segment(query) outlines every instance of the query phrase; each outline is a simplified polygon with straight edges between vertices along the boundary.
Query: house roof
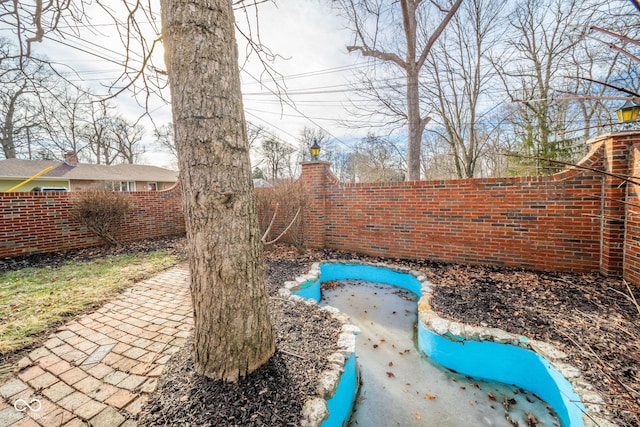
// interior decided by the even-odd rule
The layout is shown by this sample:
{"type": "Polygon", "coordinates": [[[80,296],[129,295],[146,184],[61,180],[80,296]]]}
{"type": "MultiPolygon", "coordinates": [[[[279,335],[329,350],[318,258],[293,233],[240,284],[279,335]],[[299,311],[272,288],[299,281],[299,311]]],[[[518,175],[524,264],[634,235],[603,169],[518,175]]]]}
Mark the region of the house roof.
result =
{"type": "Polygon", "coordinates": [[[86,180],[117,181],[145,181],[176,182],[178,178],[178,172],[154,166],[129,164],[107,165],[84,164],[80,163],[75,166],[71,166],[63,162],[58,161],[42,160],[6,159],[0,161],[0,179],[28,179],[50,166],[54,168],[40,177],[52,179],[86,180]]]}
{"type": "Polygon", "coordinates": [[[257,178],[253,179],[254,188],[263,187],[272,187],[272,185],[267,181],[261,178],[257,178]]]}

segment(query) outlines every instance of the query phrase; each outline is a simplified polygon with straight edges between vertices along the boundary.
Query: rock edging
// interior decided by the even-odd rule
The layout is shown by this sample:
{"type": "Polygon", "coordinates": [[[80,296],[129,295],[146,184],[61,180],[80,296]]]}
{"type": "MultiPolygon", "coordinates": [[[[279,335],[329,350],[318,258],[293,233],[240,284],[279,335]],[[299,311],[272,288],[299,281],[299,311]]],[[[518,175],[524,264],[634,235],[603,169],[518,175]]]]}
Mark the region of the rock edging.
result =
{"type": "Polygon", "coordinates": [[[613,427],[618,426],[610,420],[610,416],[604,408],[605,401],[582,375],[581,371],[569,363],[568,355],[547,342],[529,339],[525,336],[513,334],[498,328],[491,328],[484,326],[474,326],[442,318],[432,310],[431,302],[435,285],[428,281],[422,273],[418,278],[422,284],[422,296],[418,303],[418,317],[424,328],[430,330],[439,335],[455,339],[461,339],[467,341],[489,341],[502,344],[507,344],[529,350],[545,358],[572,386],[575,393],[579,396],[587,411],[583,416],[584,427],[613,427]]]}
{"type": "MultiPolygon", "coordinates": [[[[344,371],[347,360],[355,353],[356,335],[360,332],[359,328],[349,323],[349,316],[341,312],[337,308],[330,306],[323,306],[319,309],[329,312],[332,317],[342,323],[341,333],[339,334],[337,343],[339,350],[327,357],[331,367],[320,374],[316,387],[320,396],[306,401],[303,406],[301,420],[301,427],[318,427],[329,417],[328,402],[334,395],[340,383],[341,376],[344,371]]],[[[314,263],[308,273],[298,277],[293,281],[284,282],[284,287],[279,290],[279,295],[290,300],[311,305],[318,305],[314,299],[305,299],[292,293],[300,289],[300,285],[311,281],[317,281],[320,277],[320,263],[314,263]]]]}
{"type": "MultiPolygon", "coordinates": [[[[414,276],[421,285],[421,294],[418,304],[418,320],[424,328],[444,337],[455,340],[486,341],[516,346],[533,352],[545,358],[569,382],[587,410],[583,417],[584,427],[613,427],[617,425],[610,420],[610,415],[604,408],[604,400],[582,375],[579,369],[569,363],[567,354],[559,350],[552,344],[513,334],[498,328],[491,328],[484,326],[473,326],[443,318],[433,311],[431,303],[435,285],[429,281],[424,273],[410,268],[382,263],[370,263],[359,260],[329,260],[319,263],[314,263],[308,273],[298,277],[293,281],[285,282],[279,293],[282,297],[308,304],[317,304],[316,300],[303,298],[293,294],[301,289],[301,285],[320,280],[320,264],[353,264],[384,268],[414,276]]],[[[331,306],[325,306],[320,308],[327,311],[344,326],[338,340],[339,351],[329,356],[331,367],[320,375],[317,386],[320,397],[309,400],[304,404],[301,425],[305,427],[319,427],[329,415],[327,402],[335,393],[347,359],[355,352],[355,338],[360,329],[348,323],[350,317],[331,306]]]]}

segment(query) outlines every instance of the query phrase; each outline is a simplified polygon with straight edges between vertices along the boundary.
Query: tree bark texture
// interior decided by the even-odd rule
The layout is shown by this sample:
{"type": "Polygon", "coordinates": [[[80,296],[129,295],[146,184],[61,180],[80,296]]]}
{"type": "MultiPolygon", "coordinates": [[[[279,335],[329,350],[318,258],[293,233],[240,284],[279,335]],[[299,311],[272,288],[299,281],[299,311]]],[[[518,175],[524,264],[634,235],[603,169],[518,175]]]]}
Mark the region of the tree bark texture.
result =
{"type": "Polygon", "coordinates": [[[211,378],[234,382],[261,366],[271,357],[275,349],[265,284],[264,262],[257,219],[240,85],[237,47],[235,39],[233,11],[229,0],[162,0],[163,39],[172,97],[172,105],[190,257],[191,287],[194,311],[194,361],[197,372],[211,378]]]}

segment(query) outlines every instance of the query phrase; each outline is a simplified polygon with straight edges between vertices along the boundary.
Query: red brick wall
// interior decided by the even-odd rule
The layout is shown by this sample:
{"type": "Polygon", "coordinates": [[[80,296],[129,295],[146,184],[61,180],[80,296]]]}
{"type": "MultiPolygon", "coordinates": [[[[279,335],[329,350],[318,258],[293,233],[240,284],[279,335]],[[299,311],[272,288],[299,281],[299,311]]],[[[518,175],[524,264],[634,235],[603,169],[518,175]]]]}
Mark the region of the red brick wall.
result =
{"type": "MultiPolygon", "coordinates": [[[[70,215],[73,193],[0,193],[0,258],[37,253],[53,252],[98,245],[104,243],[75,221],[70,215]]],[[[128,193],[131,197],[133,206],[129,215],[116,238],[122,241],[130,241],[151,238],[185,234],[185,229],[181,206],[181,198],[179,188],[175,186],[170,190],[154,192],[136,192],[128,193]]]]}
{"type": "MultiPolygon", "coordinates": [[[[516,266],[544,270],[577,271],[599,271],[607,275],[621,275],[630,282],[640,286],[640,133],[628,131],[610,134],[593,141],[593,149],[580,166],[552,176],[407,182],[384,184],[346,184],[338,182],[326,162],[310,162],[303,164],[301,179],[309,194],[309,206],[304,215],[308,245],[317,248],[327,247],[387,257],[424,258],[441,261],[516,266]],[[621,176],[636,176],[637,183],[627,183],[621,176]]],[[[58,251],[101,244],[100,240],[89,233],[70,217],[71,193],[0,193],[0,257],[58,251]]],[[[185,234],[179,190],[175,187],[167,191],[131,193],[134,207],[118,238],[128,240],[185,234]]]]}
{"type": "MultiPolygon", "coordinates": [[[[439,261],[517,266],[533,269],[571,271],[598,271],[600,267],[602,174],[575,168],[553,176],[494,179],[473,179],[442,181],[426,181],[374,184],[345,184],[328,182],[326,189],[313,196],[315,207],[306,220],[317,229],[309,233],[309,244],[313,247],[327,247],[385,257],[426,258],[439,261]]],[[[604,143],[600,141],[581,165],[587,168],[603,168],[604,143]]],[[[320,183],[322,164],[303,165],[303,178],[309,177],[320,183]],[[305,176],[305,168],[314,170],[305,176]]]]}

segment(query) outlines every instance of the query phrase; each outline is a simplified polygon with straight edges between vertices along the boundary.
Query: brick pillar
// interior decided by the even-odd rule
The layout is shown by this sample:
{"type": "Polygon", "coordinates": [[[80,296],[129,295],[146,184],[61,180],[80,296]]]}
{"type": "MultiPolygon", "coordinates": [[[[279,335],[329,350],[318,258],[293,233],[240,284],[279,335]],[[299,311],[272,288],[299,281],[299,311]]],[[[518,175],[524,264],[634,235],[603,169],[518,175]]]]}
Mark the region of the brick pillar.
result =
{"type": "Polygon", "coordinates": [[[627,183],[627,196],[624,251],[623,278],[636,286],[640,286],[640,185],[635,183],[640,183],[640,143],[634,143],[630,150],[629,169],[629,173],[633,178],[633,183],[627,183]]]}
{"type": "MultiPolygon", "coordinates": [[[[606,276],[619,276],[623,274],[624,254],[625,230],[627,183],[622,179],[604,174],[602,190],[602,218],[600,272],[606,276]]],[[[629,168],[630,154],[630,148],[636,142],[640,142],[640,134],[636,131],[623,131],[609,134],[603,137],[604,141],[604,168],[606,172],[625,177],[631,175],[629,168]]]]}
{"type": "Polygon", "coordinates": [[[308,247],[313,248],[324,248],[325,243],[326,221],[326,208],[327,186],[333,175],[330,169],[330,163],[322,161],[302,162],[301,180],[306,190],[308,198],[308,204],[304,211],[305,233],[305,242],[308,247]]]}

